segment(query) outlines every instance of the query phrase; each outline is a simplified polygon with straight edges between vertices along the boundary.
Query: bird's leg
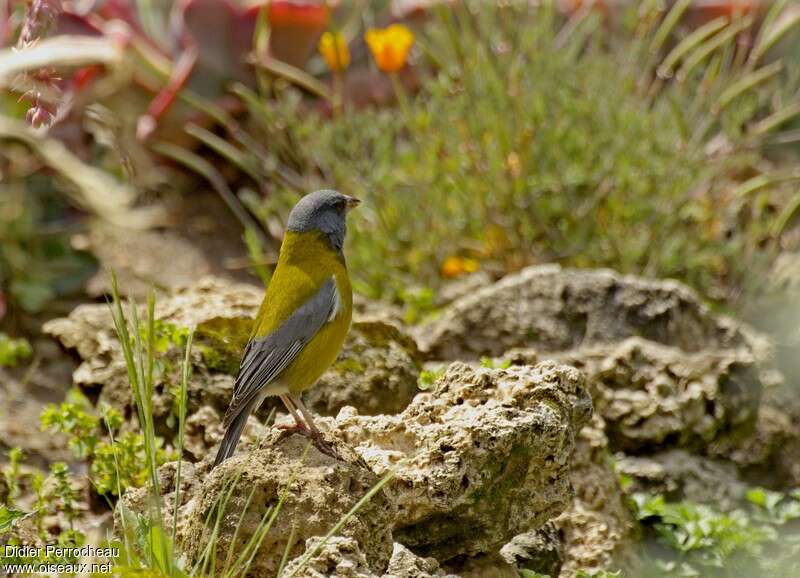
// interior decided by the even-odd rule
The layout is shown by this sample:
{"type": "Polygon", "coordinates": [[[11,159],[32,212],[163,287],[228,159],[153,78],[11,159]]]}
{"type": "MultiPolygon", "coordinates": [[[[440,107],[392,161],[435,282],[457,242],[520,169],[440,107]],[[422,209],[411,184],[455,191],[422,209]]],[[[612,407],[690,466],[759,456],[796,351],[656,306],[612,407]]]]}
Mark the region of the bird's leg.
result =
{"type": "Polygon", "coordinates": [[[307,409],[302,401],[301,397],[299,396],[289,396],[291,401],[301,412],[305,422],[308,426],[312,433],[318,436],[322,434],[319,429],[316,425],[313,419],[311,412],[307,409]]]}
{"type": "Polygon", "coordinates": [[[298,413],[292,399],[288,394],[278,396],[291,414],[295,422],[293,425],[285,425],[281,424],[276,426],[280,429],[290,433],[295,432],[307,434],[313,433],[313,429],[309,433],[309,430],[298,413]]]}
{"type": "Polygon", "coordinates": [[[311,412],[306,408],[299,395],[295,396],[288,395],[291,401],[300,411],[311,432],[311,439],[315,442],[315,446],[323,453],[341,461],[342,459],[331,444],[325,440],[321,432],[314,422],[311,412]]]}

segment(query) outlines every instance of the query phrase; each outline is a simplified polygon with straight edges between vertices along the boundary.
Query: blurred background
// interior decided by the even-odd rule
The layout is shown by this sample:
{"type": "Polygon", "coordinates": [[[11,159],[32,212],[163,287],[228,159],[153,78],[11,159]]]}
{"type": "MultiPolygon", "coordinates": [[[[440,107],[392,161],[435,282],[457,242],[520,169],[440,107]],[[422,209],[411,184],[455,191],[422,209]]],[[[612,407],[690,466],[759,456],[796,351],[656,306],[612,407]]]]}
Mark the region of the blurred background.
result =
{"type": "MultiPolygon", "coordinates": [[[[687,283],[716,311],[748,322],[773,337],[779,367],[790,383],[800,380],[800,2],[775,0],[547,0],[480,2],[452,0],[343,1],[281,0],[0,0],[0,444],[6,473],[21,463],[11,448],[22,448],[27,467],[43,468],[74,455],[37,427],[43,406],[64,400],[77,362],[41,332],[42,324],[88,302],[103,303],[110,293],[109,271],[116,271],[123,292],[142,299],[151,286],[164,293],[212,275],[260,285],[269,281],[288,211],[302,193],[332,187],[365,201],[353,217],[346,251],[355,289],[361,300],[379,300],[411,325],[433,318],[452,299],[534,263],[606,269],[687,283]]],[[[722,545],[709,567],[704,545],[683,550],[668,575],[711,576],[740,541],[769,541],[761,535],[738,534],[722,545]]],[[[647,512],[651,534],[671,513],[647,512]]],[[[792,512],[770,513],[790,521],[800,516],[800,501],[792,512]]]]}

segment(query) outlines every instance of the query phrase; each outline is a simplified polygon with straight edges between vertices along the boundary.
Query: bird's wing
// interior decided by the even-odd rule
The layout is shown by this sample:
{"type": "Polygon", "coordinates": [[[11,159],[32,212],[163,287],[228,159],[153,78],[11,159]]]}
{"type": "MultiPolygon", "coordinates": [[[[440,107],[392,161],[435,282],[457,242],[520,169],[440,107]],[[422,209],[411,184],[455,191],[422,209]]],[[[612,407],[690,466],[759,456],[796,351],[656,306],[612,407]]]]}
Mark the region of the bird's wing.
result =
{"type": "Polygon", "coordinates": [[[256,397],[263,387],[274,380],[297,356],[306,344],[311,341],[320,329],[335,316],[340,302],[335,280],[332,275],[312,297],[301,306],[273,332],[265,336],[251,339],[244,352],[231,403],[225,417],[225,427],[256,397]]]}

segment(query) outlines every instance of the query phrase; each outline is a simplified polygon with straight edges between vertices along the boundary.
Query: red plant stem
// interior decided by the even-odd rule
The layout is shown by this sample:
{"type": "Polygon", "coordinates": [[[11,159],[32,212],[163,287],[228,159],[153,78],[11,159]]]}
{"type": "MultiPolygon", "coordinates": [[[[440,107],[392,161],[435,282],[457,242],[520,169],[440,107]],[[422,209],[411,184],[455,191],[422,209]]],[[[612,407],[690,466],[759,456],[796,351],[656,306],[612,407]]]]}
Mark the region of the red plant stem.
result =
{"type": "Polygon", "coordinates": [[[193,70],[198,58],[198,50],[195,44],[190,44],[179,56],[173,68],[168,82],[150,103],[146,115],[140,118],[137,128],[137,137],[141,140],[145,140],[155,129],[158,121],[172,105],[177,97],[180,90],[184,88],[193,70]]]}

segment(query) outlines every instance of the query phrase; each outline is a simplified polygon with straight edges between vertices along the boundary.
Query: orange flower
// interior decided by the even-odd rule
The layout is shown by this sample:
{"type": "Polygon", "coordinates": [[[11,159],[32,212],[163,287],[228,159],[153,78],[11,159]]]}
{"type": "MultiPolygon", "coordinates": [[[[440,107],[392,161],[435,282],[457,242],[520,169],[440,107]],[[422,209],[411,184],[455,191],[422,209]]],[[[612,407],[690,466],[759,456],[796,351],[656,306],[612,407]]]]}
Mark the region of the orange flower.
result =
{"type": "Polygon", "coordinates": [[[369,29],[365,35],[365,40],[372,54],[377,66],[383,71],[392,73],[401,70],[405,65],[411,48],[414,42],[414,36],[410,29],[401,24],[394,24],[384,29],[369,29]]]}
{"type": "Polygon", "coordinates": [[[344,70],[349,66],[350,60],[350,54],[346,39],[340,32],[333,33],[327,32],[322,35],[318,47],[320,54],[322,55],[328,66],[333,72],[344,70]]]}
{"type": "Polygon", "coordinates": [[[477,271],[479,267],[478,261],[474,259],[457,256],[449,256],[444,261],[441,268],[441,273],[444,278],[453,278],[458,277],[466,273],[472,273],[477,271]]]}

